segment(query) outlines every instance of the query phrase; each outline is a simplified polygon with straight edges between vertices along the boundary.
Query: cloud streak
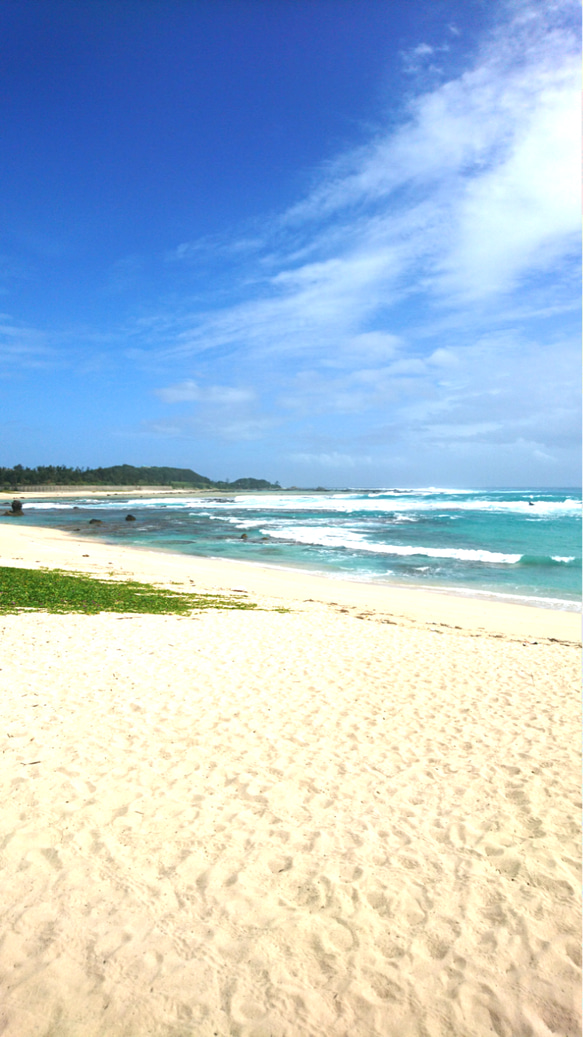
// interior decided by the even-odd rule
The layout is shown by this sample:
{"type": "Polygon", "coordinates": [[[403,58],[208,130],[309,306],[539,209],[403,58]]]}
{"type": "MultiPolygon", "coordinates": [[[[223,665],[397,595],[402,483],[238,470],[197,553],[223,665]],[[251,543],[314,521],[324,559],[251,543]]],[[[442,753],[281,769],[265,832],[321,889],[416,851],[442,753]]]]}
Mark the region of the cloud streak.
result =
{"type": "Polygon", "coordinates": [[[247,301],[191,319],[190,327],[173,340],[174,355],[185,355],[223,346],[243,345],[249,353],[324,351],[381,323],[389,334],[393,329],[386,311],[408,297],[421,294],[432,305],[486,304],[491,297],[509,294],[519,284],[575,252],[579,234],[578,147],[579,75],[576,39],[564,29],[552,29],[544,7],[536,5],[525,19],[526,7],[483,48],[474,68],[413,100],[402,126],[378,133],[371,144],[344,155],[323,170],[309,195],[288,211],[269,229],[247,301]]]}
{"type": "MultiPolygon", "coordinates": [[[[367,144],[342,154],[317,172],[311,190],[295,205],[229,243],[208,245],[221,254],[233,286],[230,305],[183,312],[153,328],[150,343],[159,362],[184,367],[186,380],[157,392],[163,403],[246,408],[251,402],[250,389],[217,387],[215,367],[237,366],[254,392],[254,436],[282,423],[298,447],[287,454],[306,467],[311,463],[342,469],[333,459],[357,456],[352,444],[400,442],[408,452],[520,444],[520,450],[547,459],[572,446],[579,401],[570,388],[577,372],[576,338],[555,333],[549,317],[570,311],[580,235],[579,172],[579,52],[574,5],[567,0],[550,4],[520,2],[503,5],[497,28],[481,46],[470,67],[413,97],[396,125],[380,126],[367,144]],[[340,449],[320,448],[319,418],[346,416],[345,424],[327,427],[349,445],[340,449]],[[194,363],[202,374],[195,383],[187,373],[194,363]]],[[[173,253],[173,263],[190,262],[206,244],[182,243],[173,253]]],[[[422,42],[406,57],[410,67],[433,59],[436,51],[422,42]]],[[[439,55],[443,65],[459,44],[453,28],[439,55]]]]}
{"type": "Polygon", "coordinates": [[[191,379],[185,382],[157,390],[157,395],[166,403],[196,402],[224,406],[230,406],[247,402],[253,399],[254,395],[250,389],[241,389],[224,386],[212,386],[203,388],[191,379]]]}
{"type": "Polygon", "coordinates": [[[49,342],[49,336],[41,330],[15,321],[7,314],[0,314],[0,374],[5,376],[25,367],[43,367],[50,366],[58,361],[58,355],[49,342]]]}

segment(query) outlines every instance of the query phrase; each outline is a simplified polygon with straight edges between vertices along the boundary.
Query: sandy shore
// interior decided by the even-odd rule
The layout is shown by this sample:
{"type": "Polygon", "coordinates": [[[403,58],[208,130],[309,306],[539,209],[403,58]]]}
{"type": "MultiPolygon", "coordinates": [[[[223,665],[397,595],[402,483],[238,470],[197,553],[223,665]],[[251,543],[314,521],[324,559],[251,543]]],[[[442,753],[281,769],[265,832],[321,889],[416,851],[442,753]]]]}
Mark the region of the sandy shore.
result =
{"type": "Polygon", "coordinates": [[[36,491],[32,488],[21,490],[0,490],[0,502],[10,503],[15,498],[24,502],[29,501],[81,498],[86,499],[123,498],[164,498],[173,497],[178,499],[183,498],[229,498],[242,495],[263,496],[284,495],[321,496],[333,492],[351,492],[349,491],[331,491],[327,490],[291,488],[244,490],[235,487],[231,490],[221,489],[203,489],[197,488],[183,489],[155,486],[87,487],[56,487],[52,489],[36,491]]]}
{"type": "Polygon", "coordinates": [[[323,1037],[575,1037],[579,1032],[580,933],[579,616],[431,593],[331,581],[289,572],[106,545],[6,520],[0,523],[1,563],[134,575],[176,588],[244,591],[265,610],[196,613],[191,616],[1,616],[2,814],[0,833],[0,1033],[9,1037],[323,1037]]]}

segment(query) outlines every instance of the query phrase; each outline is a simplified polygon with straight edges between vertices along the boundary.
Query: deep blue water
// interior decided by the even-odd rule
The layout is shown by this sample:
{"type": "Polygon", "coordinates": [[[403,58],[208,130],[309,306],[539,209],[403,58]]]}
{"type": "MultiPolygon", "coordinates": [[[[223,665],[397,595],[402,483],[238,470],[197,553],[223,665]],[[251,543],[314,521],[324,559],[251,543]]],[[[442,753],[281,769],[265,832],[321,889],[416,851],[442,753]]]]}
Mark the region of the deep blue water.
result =
{"type": "Polygon", "coordinates": [[[24,522],[90,533],[109,542],[136,543],[190,554],[229,558],[314,571],[337,577],[457,589],[470,594],[483,593],[529,598],[532,604],[574,608],[581,597],[581,492],[575,489],[468,491],[426,489],[337,492],[322,494],[239,494],[229,498],[131,498],[94,501],[80,496],[76,500],[35,503],[26,498],[24,522]],[[88,526],[91,517],[103,520],[102,526],[88,526]],[[137,522],[124,522],[128,511],[136,517],[137,522]]]}

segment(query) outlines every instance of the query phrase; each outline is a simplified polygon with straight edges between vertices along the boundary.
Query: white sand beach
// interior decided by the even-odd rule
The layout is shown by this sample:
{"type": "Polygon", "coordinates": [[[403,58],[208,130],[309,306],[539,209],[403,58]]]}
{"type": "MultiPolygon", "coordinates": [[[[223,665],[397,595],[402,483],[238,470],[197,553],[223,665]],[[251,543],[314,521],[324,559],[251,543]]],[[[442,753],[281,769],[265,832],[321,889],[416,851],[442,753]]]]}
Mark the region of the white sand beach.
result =
{"type": "Polygon", "coordinates": [[[179,590],[237,590],[262,607],[255,611],[196,611],[192,616],[27,614],[0,616],[2,689],[0,877],[0,1033],[5,1037],[436,1037],[576,1037],[580,1032],[580,617],[575,614],[427,592],[328,580],[300,573],[108,545],[6,520],[0,524],[2,565],[45,566],[144,579],[179,590]]]}

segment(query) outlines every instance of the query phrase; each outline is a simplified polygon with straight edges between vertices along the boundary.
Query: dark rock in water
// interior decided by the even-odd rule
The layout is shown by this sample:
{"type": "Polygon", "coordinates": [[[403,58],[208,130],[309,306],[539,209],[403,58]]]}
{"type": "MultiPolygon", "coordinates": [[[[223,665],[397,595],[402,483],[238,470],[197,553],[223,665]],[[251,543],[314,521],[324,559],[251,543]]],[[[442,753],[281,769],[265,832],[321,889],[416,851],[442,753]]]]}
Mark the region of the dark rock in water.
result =
{"type": "Polygon", "coordinates": [[[89,524],[103,524],[102,521],[103,520],[95,519],[91,519],[90,521],[89,519],[89,524]]]}
{"type": "Polygon", "coordinates": [[[21,517],[23,514],[23,506],[21,500],[16,499],[11,502],[11,510],[3,512],[4,516],[11,517],[21,517]]]}
{"type": "Polygon", "coordinates": [[[125,520],[127,522],[136,521],[136,517],[131,514],[127,514],[129,515],[126,515],[125,520]]]}
{"type": "Polygon", "coordinates": [[[73,509],[71,510],[80,510],[79,506],[73,506],[73,509]]]}
{"type": "Polygon", "coordinates": [[[248,539],[248,535],[245,533],[243,533],[240,538],[241,539],[246,540],[248,539]]]}

